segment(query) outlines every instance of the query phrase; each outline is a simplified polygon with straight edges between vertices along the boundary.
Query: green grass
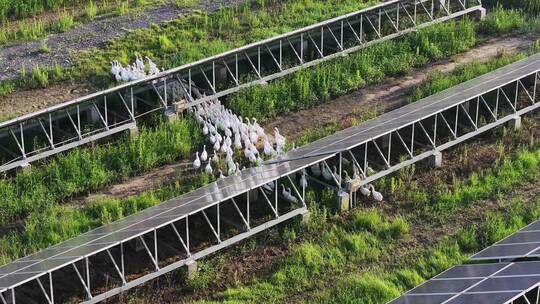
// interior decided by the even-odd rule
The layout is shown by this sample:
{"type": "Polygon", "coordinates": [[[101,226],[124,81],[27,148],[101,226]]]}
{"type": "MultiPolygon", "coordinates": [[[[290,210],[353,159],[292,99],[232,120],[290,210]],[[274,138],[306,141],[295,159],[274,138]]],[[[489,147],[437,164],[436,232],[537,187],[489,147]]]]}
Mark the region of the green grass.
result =
{"type": "MultiPolygon", "coordinates": [[[[95,5],[93,0],[0,0],[0,22],[4,22],[8,20],[15,20],[23,18],[35,16],[47,11],[54,11],[63,8],[73,8],[82,5],[87,8],[95,5]]],[[[114,6],[118,5],[119,7],[131,5],[134,7],[140,7],[148,4],[148,0],[138,0],[124,1],[120,3],[116,0],[98,0],[103,7],[114,6]]],[[[87,14],[88,17],[92,18],[97,14],[87,14]]],[[[90,9],[93,11],[97,11],[97,9],[90,9]]]]}
{"type": "Polygon", "coordinates": [[[200,4],[200,0],[175,0],[175,4],[180,8],[192,8],[197,6],[200,4]]]}
{"type": "Polygon", "coordinates": [[[477,251],[515,232],[540,217],[540,200],[533,201],[529,206],[525,206],[519,198],[508,203],[508,212],[492,212],[477,226],[461,228],[456,236],[444,240],[434,247],[425,249],[423,254],[415,254],[409,258],[403,258],[397,267],[377,267],[366,272],[358,273],[351,273],[338,279],[334,289],[321,291],[315,299],[306,301],[311,303],[385,303],[431,278],[441,272],[453,266],[467,262],[468,256],[477,251]],[[462,242],[465,238],[468,242],[462,242]]]}
{"type": "Polygon", "coordinates": [[[491,34],[502,34],[521,29],[525,27],[527,21],[524,15],[519,11],[515,9],[504,9],[500,6],[497,6],[496,8],[490,11],[485,20],[482,24],[482,28],[486,33],[491,34]]]}
{"type": "MultiPolygon", "coordinates": [[[[381,238],[381,230],[370,231],[355,225],[355,221],[350,219],[339,220],[335,219],[316,219],[317,233],[311,233],[310,225],[296,228],[303,239],[301,243],[293,245],[288,256],[281,262],[279,266],[269,279],[256,283],[252,286],[229,289],[219,296],[220,300],[236,303],[271,303],[286,302],[288,294],[292,294],[317,285],[320,281],[328,279],[328,273],[340,273],[340,269],[346,269],[351,265],[359,265],[370,262],[376,262],[380,258],[385,242],[398,240],[406,237],[407,233],[395,235],[390,239],[381,238]]],[[[382,222],[391,226],[397,219],[379,214],[382,222]]],[[[356,209],[354,218],[362,215],[364,211],[356,209]]],[[[321,216],[316,214],[322,211],[313,210],[316,218],[321,216]]]]}
{"type": "Polygon", "coordinates": [[[186,158],[203,143],[198,124],[192,119],[185,119],[171,124],[165,123],[161,124],[155,129],[142,129],[138,138],[131,140],[125,140],[112,144],[90,148],[74,150],[64,155],[59,156],[40,166],[36,165],[28,172],[19,173],[12,179],[6,179],[0,180],[0,223],[4,224],[23,217],[34,211],[54,205],[74,196],[97,190],[110,183],[143,171],[161,164],[168,163],[180,158],[186,158]]]}
{"type": "Polygon", "coordinates": [[[492,197],[497,194],[505,192],[526,181],[536,179],[540,177],[540,148],[532,151],[520,151],[515,159],[506,159],[498,168],[471,175],[468,180],[464,182],[456,180],[452,186],[452,191],[443,192],[436,197],[431,207],[439,211],[446,211],[455,209],[461,206],[470,204],[475,201],[492,197]]]}
{"type": "Polygon", "coordinates": [[[506,8],[520,9],[527,14],[534,16],[540,13],[540,0],[484,0],[482,4],[488,7],[493,7],[502,6],[506,8]]]}
{"type": "Polygon", "coordinates": [[[40,45],[39,49],[38,50],[39,53],[46,54],[51,52],[51,50],[48,45],[47,45],[45,41],[43,41],[40,45]]]}
{"type": "Polygon", "coordinates": [[[85,7],[85,15],[91,20],[93,20],[98,14],[98,8],[96,4],[92,1],[90,1],[85,7]]]}
{"type": "Polygon", "coordinates": [[[514,232],[540,216],[540,200],[526,206],[517,199],[506,203],[507,210],[490,213],[481,220],[479,226],[463,226],[451,236],[430,248],[419,248],[420,252],[400,247],[398,241],[407,237],[409,230],[422,225],[431,218],[441,216],[435,214],[430,217],[412,212],[405,217],[389,217],[375,209],[354,211],[353,215],[343,218],[330,216],[311,202],[310,206],[313,211],[313,219],[306,226],[296,227],[295,235],[302,240],[292,246],[291,252],[268,278],[257,280],[247,286],[231,288],[213,298],[208,303],[220,302],[235,303],[273,303],[286,301],[291,297],[298,297],[308,303],[384,303],[454,265],[465,262],[470,254],[514,232]],[[397,265],[385,266],[378,266],[380,257],[386,254],[398,256],[397,265]],[[405,250],[403,255],[395,254],[395,250],[405,250]],[[409,228],[410,221],[415,221],[413,228],[409,228]]]}
{"type": "Polygon", "coordinates": [[[368,7],[378,2],[373,0],[360,1],[346,0],[319,1],[313,0],[298,0],[280,1],[273,0],[269,1],[260,1],[252,5],[246,4],[234,7],[225,7],[216,12],[208,14],[197,12],[162,25],[129,32],[123,37],[110,41],[106,48],[102,50],[94,50],[77,55],[76,74],[89,77],[100,85],[109,85],[113,80],[109,74],[109,61],[118,60],[124,64],[134,59],[136,55],[149,56],[161,67],[168,68],[191,62],[257,41],[283,33],[333,17],[368,7]]]}
{"type": "Polygon", "coordinates": [[[75,26],[76,24],[74,20],[74,17],[68,13],[64,12],[62,13],[61,13],[59,17],[52,25],[52,30],[56,32],[65,32],[69,30],[75,26]]]}

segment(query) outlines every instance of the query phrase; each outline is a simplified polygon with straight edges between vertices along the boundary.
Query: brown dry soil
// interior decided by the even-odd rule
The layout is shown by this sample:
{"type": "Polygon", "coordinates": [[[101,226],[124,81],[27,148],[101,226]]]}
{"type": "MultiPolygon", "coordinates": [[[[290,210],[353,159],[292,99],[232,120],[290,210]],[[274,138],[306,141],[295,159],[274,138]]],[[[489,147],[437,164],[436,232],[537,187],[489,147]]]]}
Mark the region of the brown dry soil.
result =
{"type": "MultiPolygon", "coordinates": [[[[275,127],[279,128],[281,133],[286,135],[289,141],[294,141],[306,131],[325,125],[334,121],[340,121],[347,117],[354,116],[361,116],[362,112],[375,109],[382,112],[386,112],[404,105],[408,94],[417,86],[426,81],[429,74],[437,71],[444,72],[452,71],[456,66],[473,61],[486,61],[498,55],[503,51],[510,53],[519,51],[529,48],[535,40],[531,37],[515,36],[516,37],[493,38],[473,49],[443,62],[436,63],[415,69],[406,76],[388,79],[381,84],[367,87],[343,96],[332,101],[312,108],[296,111],[273,119],[264,125],[265,129],[271,130],[275,127]]],[[[178,163],[167,165],[153,169],[139,176],[131,178],[126,181],[110,186],[100,192],[93,194],[90,198],[106,196],[116,198],[122,198],[151,190],[180,176],[190,175],[189,166],[191,160],[185,160],[178,163]]],[[[88,198],[77,199],[77,203],[88,200],[88,198]]]]}
{"type": "MultiPolygon", "coordinates": [[[[410,232],[408,236],[389,245],[382,255],[379,261],[359,265],[352,271],[359,272],[375,267],[382,267],[389,270],[400,265],[406,260],[413,259],[440,243],[444,238],[455,236],[460,228],[474,226],[484,222],[489,212],[503,212],[508,204],[514,199],[519,198],[527,205],[536,202],[540,194],[540,180],[532,180],[492,199],[476,201],[470,206],[435,216],[427,216],[416,211],[421,209],[411,203],[406,199],[398,196],[388,195],[383,203],[366,202],[360,208],[380,208],[387,216],[403,215],[410,218],[410,232]]],[[[269,277],[289,253],[289,247],[279,242],[279,232],[275,228],[260,234],[254,239],[245,241],[234,247],[222,251],[219,255],[205,260],[218,265],[216,270],[217,276],[209,288],[205,290],[191,291],[185,285],[181,275],[169,274],[121,297],[119,303],[185,303],[203,299],[219,300],[213,295],[230,287],[247,286],[255,281],[260,281],[269,277]]],[[[475,172],[480,172],[493,166],[493,162],[504,155],[497,148],[496,141],[499,137],[488,135],[484,139],[448,151],[442,168],[434,170],[419,168],[413,180],[419,183],[419,188],[424,190],[436,188],[437,181],[451,176],[463,176],[475,172]],[[469,159],[466,163],[462,162],[465,155],[469,159]]],[[[540,123],[540,114],[528,120],[522,133],[510,134],[504,138],[503,144],[509,149],[505,153],[510,153],[533,138],[538,139],[540,134],[538,127],[540,123]]],[[[316,289],[306,290],[287,299],[289,303],[299,303],[317,293],[320,285],[316,289]]],[[[347,212],[343,217],[351,217],[355,212],[347,212]]],[[[333,281],[323,288],[332,288],[333,281]]]]}

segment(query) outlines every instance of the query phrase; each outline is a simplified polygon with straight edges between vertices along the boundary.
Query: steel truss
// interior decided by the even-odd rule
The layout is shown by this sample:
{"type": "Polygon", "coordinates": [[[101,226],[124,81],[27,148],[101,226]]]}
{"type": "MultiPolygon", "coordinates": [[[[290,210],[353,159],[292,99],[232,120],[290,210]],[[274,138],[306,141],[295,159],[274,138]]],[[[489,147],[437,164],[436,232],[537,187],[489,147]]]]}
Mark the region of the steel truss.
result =
{"type": "Polygon", "coordinates": [[[150,113],[174,107],[175,103],[183,102],[191,106],[233,93],[247,87],[265,83],[269,81],[328,60],[357,51],[365,47],[403,35],[431,25],[483,10],[480,0],[448,0],[444,1],[436,0],[391,0],[376,6],[320,23],[164,72],[154,77],[150,77],[123,85],[8,121],[0,124],[0,172],[11,170],[50,156],[136,127],[137,119],[150,113]]]}
{"type": "MultiPolygon", "coordinates": [[[[524,292],[520,295],[515,297],[516,298],[504,304],[540,304],[540,283],[539,281],[537,285],[532,288],[524,292]]],[[[513,276],[512,278],[511,276],[507,279],[512,280],[513,276]]]]}
{"type": "MultiPolygon", "coordinates": [[[[358,202],[357,192],[359,188],[400,169],[426,159],[434,157],[442,151],[477,136],[482,133],[521,118],[521,116],[539,108],[538,98],[540,91],[538,83],[540,73],[537,71],[505,84],[488,90],[484,93],[462,101],[446,108],[429,114],[422,118],[410,123],[398,126],[392,131],[380,134],[362,142],[355,143],[348,148],[335,151],[325,151],[321,155],[336,153],[333,159],[323,161],[323,166],[329,171],[334,172],[330,181],[310,176],[311,180],[322,186],[334,188],[337,192],[349,192],[351,199],[351,208],[358,202]],[[357,168],[360,178],[353,179],[354,170],[353,166],[357,168]],[[335,171],[330,169],[335,166],[335,171]],[[351,177],[348,181],[347,176],[351,177]]],[[[311,157],[318,154],[314,152],[306,155],[311,157]]]]}

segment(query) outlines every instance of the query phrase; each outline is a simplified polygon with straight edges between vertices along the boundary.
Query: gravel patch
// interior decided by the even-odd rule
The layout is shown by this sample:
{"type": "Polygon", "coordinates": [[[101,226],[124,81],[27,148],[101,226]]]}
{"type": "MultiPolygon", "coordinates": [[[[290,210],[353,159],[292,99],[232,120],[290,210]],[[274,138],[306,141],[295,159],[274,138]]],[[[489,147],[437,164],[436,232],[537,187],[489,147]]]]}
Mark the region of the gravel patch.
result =
{"type": "Polygon", "coordinates": [[[152,24],[158,24],[173,20],[194,10],[204,10],[210,12],[214,11],[223,6],[233,5],[243,3],[245,0],[201,0],[199,7],[189,8],[180,8],[173,4],[167,4],[154,8],[148,9],[141,13],[118,16],[113,16],[94,20],[76,27],[67,32],[52,34],[44,39],[51,50],[51,53],[38,53],[41,41],[28,42],[6,47],[0,49],[0,80],[18,77],[22,66],[28,71],[37,66],[47,66],[58,64],[64,67],[69,67],[72,63],[70,53],[92,48],[103,48],[107,41],[113,38],[121,36],[128,31],[149,27],[152,24]]]}

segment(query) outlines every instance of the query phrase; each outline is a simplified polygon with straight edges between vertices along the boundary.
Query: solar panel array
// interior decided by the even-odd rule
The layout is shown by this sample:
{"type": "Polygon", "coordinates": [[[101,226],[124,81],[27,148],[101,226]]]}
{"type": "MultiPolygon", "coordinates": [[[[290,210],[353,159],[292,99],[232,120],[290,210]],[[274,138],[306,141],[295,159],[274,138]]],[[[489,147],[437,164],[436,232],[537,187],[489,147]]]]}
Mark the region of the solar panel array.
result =
{"type": "Polygon", "coordinates": [[[531,224],[512,235],[483,250],[471,257],[472,260],[499,260],[523,258],[540,257],[540,220],[531,224]]]}
{"type": "Polygon", "coordinates": [[[397,129],[454,106],[459,102],[469,100],[506,84],[512,79],[519,79],[526,75],[532,74],[540,69],[540,53],[526,59],[484,75],[413,103],[382,115],[354,127],[346,129],[302,147],[290,153],[289,157],[298,157],[330,153],[338,153],[356,146],[377,137],[391,132],[397,129]]]}
{"type": "Polygon", "coordinates": [[[473,304],[502,304],[512,302],[530,290],[540,285],[540,261],[532,262],[462,265],[456,266],[442,273],[430,280],[411,290],[399,298],[394,300],[388,304],[473,304]]]}
{"type": "Polygon", "coordinates": [[[337,133],[290,152],[282,157],[283,162],[244,170],[237,176],[232,176],[222,179],[191,192],[87,233],[11,263],[0,267],[0,291],[5,288],[11,288],[80,260],[87,256],[97,253],[144,234],[182,218],[239,195],[282,177],[290,174],[332,157],[336,154],[393,131],[398,128],[439,112],[492,90],[497,87],[514,81],[537,71],[540,66],[540,54],[539,54],[462,84],[391,112],[382,115],[377,118],[337,133]]]}
{"type": "Polygon", "coordinates": [[[20,284],[37,277],[49,271],[68,265],[85,257],[118,245],[122,242],[132,239],[149,232],[156,228],[162,227],[187,215],[193,214],[203,209],[261,186],[269,182],[331,157],[332,156],[321,156],[247,169],[236,176],[232,176],[222,179],[174,199],[132,215],[113,223],[106,225],[42,251],[23,258],[9,264],[0,267],[0,290],[20,284]]]}

